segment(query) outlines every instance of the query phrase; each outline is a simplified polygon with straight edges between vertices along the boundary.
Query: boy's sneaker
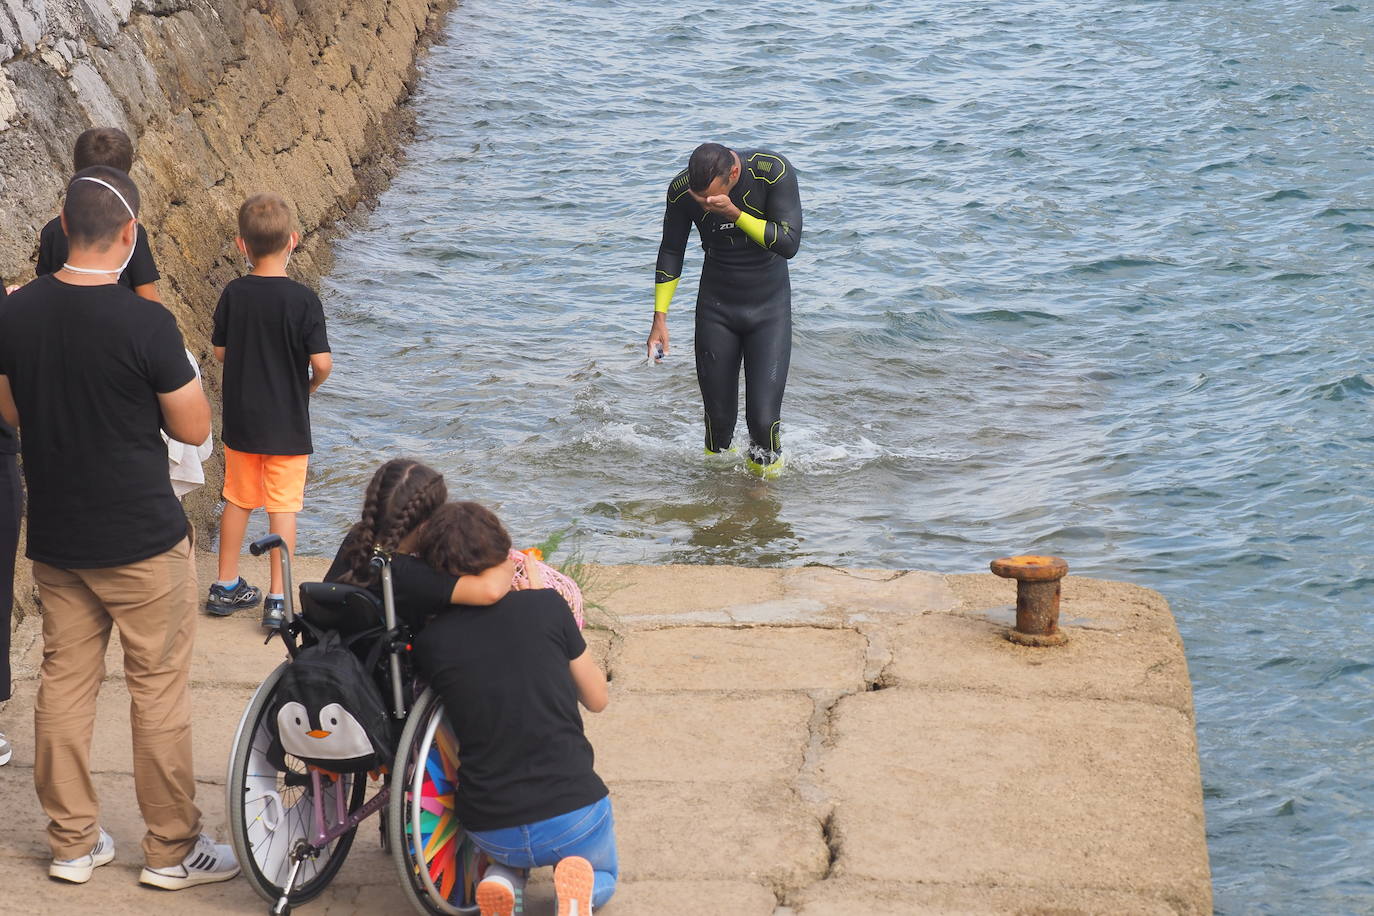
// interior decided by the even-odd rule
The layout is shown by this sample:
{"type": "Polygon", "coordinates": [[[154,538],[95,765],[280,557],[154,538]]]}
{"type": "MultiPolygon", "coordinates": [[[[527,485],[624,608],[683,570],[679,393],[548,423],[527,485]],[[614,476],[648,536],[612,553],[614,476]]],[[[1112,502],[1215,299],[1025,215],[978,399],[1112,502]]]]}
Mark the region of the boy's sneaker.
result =
{"type": "Polygon", "coordinates": [[[84,856],[67,860],[52,860],[49,870],[49,878],[80,884],[89,881],[95,868],[109,863],[115,858],[115,850],[113,838],[101,828],[98,841],[90,853],[84,856]]]}
{"type": "Polygon", "coordinates": [[[169,890],[178,890],[201,884],[225,881],[237,875],[240,869],[230,845],[217,845],[207,834],[201,834],[196,845],[180,864],[161,868],[144,867],[138,880],[142,884],[169,890]]]}
{"type": "Polygon", "coordinates": [[[594,869],[586,858],[572,855],[559,861],[554,870],[554,881],[557,900],[557,916],[589,916],[592,912],[591,902],[594,882],[594,869]]]}
{"type": "Polygon", "coordinates": [[[263,602],[263,612],[261,624],[263,628],[270,630],[279,630],[285,622],[285,605],[284,598],[266,597],[263,602]]]}
{"type": "Polygon", "coordinates": [[[496,863],[490,863],[476,889],[476,901],[480,911],[480,916],[524,916],[523,898],[526,876],[525,871],[496,863]]]}
{"type": "Polygon", "coordinates": [[[235,585],[227,589],[216,583],[211,584],[205,607],[207,612],[216,616],[227,616],[239,609],[256,607],[261,596],[260,588],[248,584],[240,575],[235,585]]]}
{"type": "Polygon", "coordinates": [[[8,764],[12,756],[12,745],[4,734],[0,732],[0,765],[8,764]]]}

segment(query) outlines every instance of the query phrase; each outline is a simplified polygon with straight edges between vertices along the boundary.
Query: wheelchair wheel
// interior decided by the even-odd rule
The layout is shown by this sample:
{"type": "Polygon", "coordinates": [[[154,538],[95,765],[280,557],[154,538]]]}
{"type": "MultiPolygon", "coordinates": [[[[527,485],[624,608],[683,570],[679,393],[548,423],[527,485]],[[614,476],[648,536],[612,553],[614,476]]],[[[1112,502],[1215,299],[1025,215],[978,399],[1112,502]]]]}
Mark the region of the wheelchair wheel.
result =
{"type": "Polygon", "coordinates": [[[391,854],[407,897],[416,911],[427,914],[478,914],[474,893],[487,861],[458,824],[455,808],[457,765],[457,743],[436,693],[428,688],[413,705],[399,742],[388,812],[391,854]]]}
{"type": "MultiPolygon", "coordinates": [[[[226,783],[227,806],[232,844],[244,876],[263,899],[277,903],[291,871],[291,854],[300,842],[311,843],[317,807],[322,806],[328,821],[334,819],[340,794],[346,799],[345,811],[352,812],[362,805],[367,783],[364,774],[345,774],[323,781],[317,798],[306,764],[287,754],[285,760],[286,770],[279,770],[267,760],[271,737],[266,724],[275,688],[289,662],[284,662],[263,681],[248,704],[235,736],[226,783]]],[[[294,905],[309,901],[322,892],[342,866],[353,841],[356,828],[339,836],[315,857],[303,860],[289,902],[294,905]]]]}

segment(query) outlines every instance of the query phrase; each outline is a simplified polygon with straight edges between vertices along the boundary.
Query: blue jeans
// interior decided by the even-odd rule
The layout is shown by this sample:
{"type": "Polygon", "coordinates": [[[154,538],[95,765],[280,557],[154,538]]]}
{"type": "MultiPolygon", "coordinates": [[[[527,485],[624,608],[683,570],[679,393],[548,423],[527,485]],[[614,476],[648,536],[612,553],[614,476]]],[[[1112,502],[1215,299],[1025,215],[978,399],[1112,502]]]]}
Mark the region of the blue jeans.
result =
{"type": "Polygon", "coordinates": [[[611,803],[608,795],[596,803],[550,819],[516,827],[468,833],[474,843],[496,862],[515,868],[529,868],[556,865],[563,857],[578,856],[588,859],[594,870],[593,908],[601,908],[613,895],[618,877],[618,863],[611,803]]]}

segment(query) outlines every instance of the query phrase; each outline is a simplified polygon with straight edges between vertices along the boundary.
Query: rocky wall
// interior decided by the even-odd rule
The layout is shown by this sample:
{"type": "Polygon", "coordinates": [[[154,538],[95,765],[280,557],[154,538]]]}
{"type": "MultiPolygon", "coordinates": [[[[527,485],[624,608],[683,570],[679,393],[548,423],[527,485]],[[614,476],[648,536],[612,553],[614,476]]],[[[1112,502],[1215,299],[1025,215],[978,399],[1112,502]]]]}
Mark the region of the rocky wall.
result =
{"type": "MultiPolygon", "coordinates": [[[[450,0],[0,0],[0,276],[9,284],[31,279],[39,229],[59,211],[76,135],[91,126],[120,126],[135,140],[136,160],[132,174],[142,193],[142,214],[161,273],[160,296],[177,317],[189,348],[200,357],[212,401],[218,400],[218,368],[209,353],[210,322],[220,288],[244,269],[233,243],[237,207],[248,194],[273,189],[292,201],[304,243],[292,262],[293,275],[312,284],[328,266],[328,230],[377,193],[390,177],[394,156],[412,124],[403,103],[414,84],[416,59],[450,0]]],[[[213,521],[219,458],[207,471],[212,483],[188,499],[188,510],[203,531],[213,521]]]]}

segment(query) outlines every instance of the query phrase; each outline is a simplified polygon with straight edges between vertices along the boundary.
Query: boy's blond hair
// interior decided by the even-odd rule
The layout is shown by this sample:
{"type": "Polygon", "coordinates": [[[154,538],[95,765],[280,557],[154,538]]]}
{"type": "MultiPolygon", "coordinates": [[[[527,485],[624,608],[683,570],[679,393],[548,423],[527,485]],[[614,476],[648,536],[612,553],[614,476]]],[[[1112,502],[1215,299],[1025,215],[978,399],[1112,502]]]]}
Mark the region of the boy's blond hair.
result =
{"type": "Polygon", "coordinates": [[[257,259],[275,254],[283,250],[290,243],[291,225],[290,205],[279,195],[269,192],[256,194],[248,198],[241,206],[238,215],[238,231],[251,257],[257,259]]]}

